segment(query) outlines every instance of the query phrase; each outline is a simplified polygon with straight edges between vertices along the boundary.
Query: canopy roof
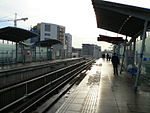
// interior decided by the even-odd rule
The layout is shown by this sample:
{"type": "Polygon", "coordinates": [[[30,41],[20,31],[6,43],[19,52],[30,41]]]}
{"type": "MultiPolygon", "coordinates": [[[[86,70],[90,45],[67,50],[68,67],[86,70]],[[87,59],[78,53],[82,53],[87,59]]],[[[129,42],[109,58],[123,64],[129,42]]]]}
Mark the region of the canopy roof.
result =
{"type": "Polygon", "coordinates": [[[35,45],[43,47],[49,47],[55,44],[61,44],[61,41],[54,39],[48,39],[50,40],[39,41],[41,42],[36,42],[35,45]]]}
{"type": "Polygon", "coordinates": [[[122,38],[124,37],[111,37],[102,35],[98,35],[101,37],[98,37],[98,41],[105,41],[109,43],[115,44],[119,44],[124,42],[126,41],[122,38]]]}
{"type": "MultiPolygon", "coordinates": [[[[111,31],[117,33],[132,37],[138,37],[141,32],[143,31],[144,25],[145,20],[150,20],[150,9],[143,8],[127,5],[116,3],[100,0],[92,0],[92,2],[95,12],[97,21],[97,25],[99,29],[100,28],[111,31]]],[[[150,23],[148,23],[148,27],[150,24],[150,23]]]]}
{"type": "Polygon", "coordinates": [[[7,40],[15,42],[24,41],[22,40],[27,40],[28,38],[32,38],[38,36],[38,35],[30,31],[24,29],[13,27],[4,27],[6,28],[1,28],[0,31],[0,39],[7,40]]]}

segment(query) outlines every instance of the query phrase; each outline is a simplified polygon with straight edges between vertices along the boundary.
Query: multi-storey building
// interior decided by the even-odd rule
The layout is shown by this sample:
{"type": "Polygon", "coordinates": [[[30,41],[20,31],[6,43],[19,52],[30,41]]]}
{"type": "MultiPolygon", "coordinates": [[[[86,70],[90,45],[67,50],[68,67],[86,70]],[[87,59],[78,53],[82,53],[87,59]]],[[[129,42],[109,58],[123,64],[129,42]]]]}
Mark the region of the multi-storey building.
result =
{"type": "Polygon", "coordinates": [[[65,39],[64,44],[65,54],[66,58],[68,58],[72,57],[72,35],[68,33],[65,33],[65,39]]]}
{"type": "Polygon", "coordinates": [[[82,56],[84,57],[88,57],[99,58],[101,53],[101,47],[93,44],[82,44],[82,56]]]}
{"type": "MultiPolygon", "coordinates": [[[[64,26],[48,23],[47,23],[41,22],[43,23],[38,23],[37,25],[32,28],[32,30],[38,32],[40,37],[37,39],[38,41],[51,40],[57,40],[61,42],[61,44],[57,44],[50,47],[51,48],[50,52],[52,59],[55,59],[64,58],[64,44],[65,32],[65,28],[64,26]]],[[[42,57],[43,57],[45,53],[45,55],[44,60],[48,55],[47,51],[44,47],[41,51],[43,51],[38,53],[41,54],[42,52],[42,57]]],[[[31,42],[33,43],[33,40],[36,40],[34,39],[30,39],[32,40],[31,42]]],[[[40,54],[39,56],[41,56],[40,54]]]]}
{"type": "Polygon", "coordinates": [[[33,30],[36,30],[40,32],[40,41],[51,39],[55,39],[61,41],[63,45],[64,43],[65,29],[65,27],[63,26],[49,23],[45,23],[41,22],[43,23],[38,23],[37,25],[33,27],[33,30]]]}

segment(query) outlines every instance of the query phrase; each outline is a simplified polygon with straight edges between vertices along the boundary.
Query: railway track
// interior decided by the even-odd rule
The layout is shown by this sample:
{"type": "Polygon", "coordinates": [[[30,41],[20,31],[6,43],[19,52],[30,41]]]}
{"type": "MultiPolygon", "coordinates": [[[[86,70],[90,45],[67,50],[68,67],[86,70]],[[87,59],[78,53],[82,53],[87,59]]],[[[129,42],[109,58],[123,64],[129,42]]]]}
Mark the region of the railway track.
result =
{"type": "MultiPolygon", "coordinates": [[[[20,64],[16,64],[17,68],[13,68],[12,69],[10,68],[11,66],[7,69],[1,70],[0,71],[0,90],[13,85],[29,80],[43,75],[47,73],[49,73],[62,68],[65,67],[70,66],[68,65],[74,64],[76,63],[84,60],[84,58],[75,58],[71,59],[63,59],[51,61],[39,62],[36,63],[32,62],[34,63],[24,64],[25,65],[20,64]],[[19,65],[23,65],[21,66],[17,66],[19,65]]],[[[12,66],[14,67],[16,65],[12,66]]]]}
{"type": "Polygon", "coordinates": [[[44,113],[49,107],[53,105],[53,103],[59,99],[61,95],[63,95],[75,82],[79,76],[82,71],[90,67],[91,65],[94,61],[93,59],[88,59],[74,64],[60,69],[43,75],[39,77],[22,82],[6,88],[0,90],[0,112],[5,113],[3,112],[22,113],[29,113],[43,102],[47,100],[50,97],[59,89],[65,86],[68,82],[72,81],[72,84],[64,90],[62,94],[58,95],[57,98],[53,99],[53,100],[49,106],[42,111],[44,113]]]}

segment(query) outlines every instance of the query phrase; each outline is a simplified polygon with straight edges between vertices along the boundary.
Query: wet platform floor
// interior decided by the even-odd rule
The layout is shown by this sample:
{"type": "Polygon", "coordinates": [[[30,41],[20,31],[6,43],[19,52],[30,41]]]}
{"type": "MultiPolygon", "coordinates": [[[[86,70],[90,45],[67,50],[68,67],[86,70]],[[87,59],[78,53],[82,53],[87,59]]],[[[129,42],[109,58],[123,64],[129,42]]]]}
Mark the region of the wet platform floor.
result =
{"type": "Polygon", "coordinates": [[[143,88],[142,88],[136,93],[134,93],[133,89],[133,85],[134,81],[132,77],[131,76],[124,73],[118,76],[114,76],[113,74],[113,70],[111,62],[104,61],[100,59],[96,61],[96,63],[92,66],[91,70],[88,71],[86,76],[79,85],[70,95],[68,98],[57,111],[56,113],[150,113],[150,91],[148,90],[143,90],[143,88]]]}

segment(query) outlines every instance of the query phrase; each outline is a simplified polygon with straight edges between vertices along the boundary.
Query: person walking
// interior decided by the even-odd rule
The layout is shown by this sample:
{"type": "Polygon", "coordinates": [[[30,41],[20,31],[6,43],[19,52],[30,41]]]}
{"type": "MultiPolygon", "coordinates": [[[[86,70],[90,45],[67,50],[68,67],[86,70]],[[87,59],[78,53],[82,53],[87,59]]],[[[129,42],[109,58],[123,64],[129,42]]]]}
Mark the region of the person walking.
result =
{"type": "Polygon", "coordinates": [[[118,56],[117,57],[116,53],[114,53],[111,60],[113,65],[114,75],[118,75],[118,65],[120,64],[118,56]]]}
{"type": "Polygon", "coordinates": [[[107,60],[108,62],[109,60],[109,56],[108,52],[106,56],[107,60]]]}
{"type": "Polygon", "coordinates": [[[102,59],[105,60],[105,54],[103,52],[102,57],[102,59]]]}

